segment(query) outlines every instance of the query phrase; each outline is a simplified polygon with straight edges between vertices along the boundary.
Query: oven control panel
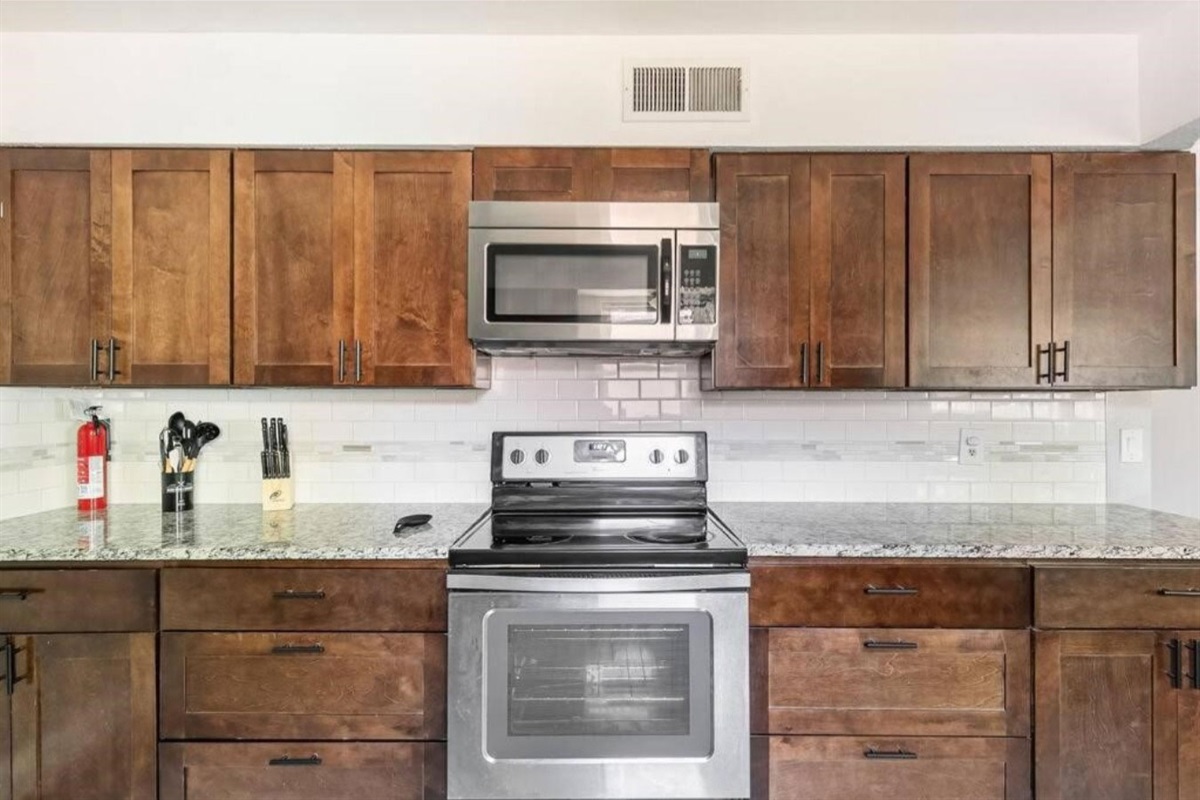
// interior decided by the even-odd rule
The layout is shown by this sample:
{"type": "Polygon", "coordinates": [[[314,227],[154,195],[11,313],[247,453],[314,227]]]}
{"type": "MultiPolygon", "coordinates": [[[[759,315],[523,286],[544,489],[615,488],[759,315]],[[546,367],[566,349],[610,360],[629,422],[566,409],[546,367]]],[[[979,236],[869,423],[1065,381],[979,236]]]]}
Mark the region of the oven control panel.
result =
{"type": "Polygon", "coordinates": [[[515,481],[638,480],[703,481],[707,479],[707,456],[705,433],[658,434],[524,433],[495,433],[493,439],[492,466],[493,480],[515,481]]]}
{"type": "Polygon", "coordinates": [[[696,245],[682,244],[680,248],[678,297],[679,307],[677,318],[680,325],[712,325],[716,323],[717,267],[717,247],[713,245],[696,245]]]}

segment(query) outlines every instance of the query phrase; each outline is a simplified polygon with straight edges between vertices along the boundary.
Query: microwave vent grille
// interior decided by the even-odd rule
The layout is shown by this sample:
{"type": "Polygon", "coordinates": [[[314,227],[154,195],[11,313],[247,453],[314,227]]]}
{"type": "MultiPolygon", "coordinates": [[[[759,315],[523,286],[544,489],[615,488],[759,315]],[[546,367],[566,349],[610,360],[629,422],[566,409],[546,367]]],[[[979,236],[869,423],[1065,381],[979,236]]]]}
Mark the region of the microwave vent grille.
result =
{"type": "Polygon", "coordinates": [[[748,119],[746,104],[747,85],[745,65],[736,64],[705,64],[665,62],[631,62],[626,64],[623,87],[625,121],[707,121],[748,119]]]}

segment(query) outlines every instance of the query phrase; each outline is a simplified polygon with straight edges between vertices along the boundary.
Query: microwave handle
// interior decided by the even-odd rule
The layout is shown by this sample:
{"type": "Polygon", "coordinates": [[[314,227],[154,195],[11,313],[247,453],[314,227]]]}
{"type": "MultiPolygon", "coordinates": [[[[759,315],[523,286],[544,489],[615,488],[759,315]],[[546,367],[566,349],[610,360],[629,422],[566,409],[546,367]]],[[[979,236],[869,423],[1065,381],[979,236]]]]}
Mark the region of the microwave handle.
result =
{"type": "Polygon", "coordinates": [[[661,322],[668,325],[671,321],[671,312],[672,308],[671,293],[672,261],[673,240],[664,238],[661,243],[660,256],[660,288],[661,322]]]}

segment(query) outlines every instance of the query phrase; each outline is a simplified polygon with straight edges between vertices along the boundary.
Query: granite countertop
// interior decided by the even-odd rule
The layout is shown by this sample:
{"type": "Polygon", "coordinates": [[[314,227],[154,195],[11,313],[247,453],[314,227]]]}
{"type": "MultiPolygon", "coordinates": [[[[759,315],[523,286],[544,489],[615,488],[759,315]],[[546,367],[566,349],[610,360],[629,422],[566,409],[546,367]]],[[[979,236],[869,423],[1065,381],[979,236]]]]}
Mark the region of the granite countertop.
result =
{"type": "MultiPolygon", "coordinates": [[[[1120,505],[1015,505],[1001,504],[713,503],[714,511],[745,541],[752,556],[899,558],[1200,560],[1200,520],[1120,505]]],[[[450,544],[487,509],[483,504],[386,505],[382,504],[309,504],[284,512],[265,512],[257,505],[211,505],[180,514],[162,514],[157,505],[118,505],[98,515],[80,515],[73,509],[62,509],[0,522],[0,562],[246,560],[389,560],[445,558],[450,544]],[[432,513],[431,524],[396,537],[391,532],[397,519],[411,513],[432,513]]]]}

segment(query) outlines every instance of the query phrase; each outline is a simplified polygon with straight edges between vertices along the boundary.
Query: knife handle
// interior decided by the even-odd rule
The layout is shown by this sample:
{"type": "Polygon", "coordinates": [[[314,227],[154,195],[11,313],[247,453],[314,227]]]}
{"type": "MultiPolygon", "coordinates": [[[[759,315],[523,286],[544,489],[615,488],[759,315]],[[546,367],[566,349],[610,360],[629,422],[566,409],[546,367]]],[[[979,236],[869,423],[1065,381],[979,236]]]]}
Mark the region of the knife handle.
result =
{"type": "Polygon", "coordinates": [[[268,430],[268,421],[266,417],[261,418],[263,448],[264,452],[270,449],[268,430]]]}

